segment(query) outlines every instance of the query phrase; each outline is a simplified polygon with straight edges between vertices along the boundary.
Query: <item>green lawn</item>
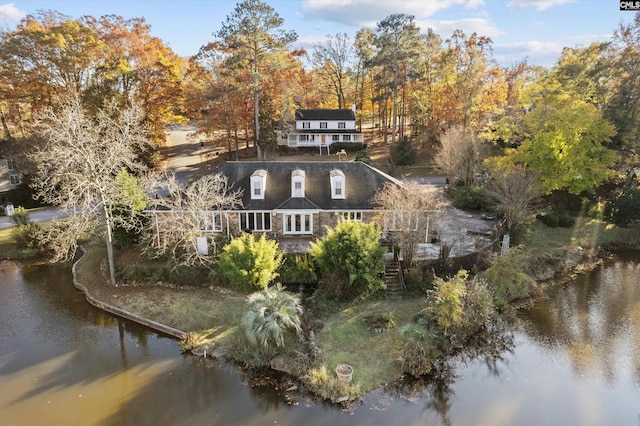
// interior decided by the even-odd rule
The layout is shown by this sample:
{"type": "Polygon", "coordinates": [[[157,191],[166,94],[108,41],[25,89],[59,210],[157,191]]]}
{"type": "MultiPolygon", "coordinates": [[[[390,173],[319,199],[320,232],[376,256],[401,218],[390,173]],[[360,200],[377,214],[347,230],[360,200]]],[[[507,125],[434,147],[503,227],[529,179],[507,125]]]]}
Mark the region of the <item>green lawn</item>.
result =
{"type": "Polygon", "coordinates": [[[19,253],[18,249],[14,241],[12,233],[12,228],[9,228],[0,230],[0,259],[10,258],[14,258],[18,257],[19,253]]]}
{"type": "Polygon", "coordinates": [[[401,371],[396,360],[398,356],[398,347],[401,341],[397,330],[404,324],[412,321],[413,317],[426,306],[424,297],[417,298],[373,301],[351,305],[330,316],[326,319],[324,328],[316,335],[320,352],[320,362],[330,371],[334,371],[338,364],[348,364],[354,367],[353,382],[360,384],[360,388],[364,393],[400,378],[401,371]],[[391,312],[396,323],[396,328],[383,333],[376,333],[368,329],[361,319],[368,315],[381,315],[391,312]]]}

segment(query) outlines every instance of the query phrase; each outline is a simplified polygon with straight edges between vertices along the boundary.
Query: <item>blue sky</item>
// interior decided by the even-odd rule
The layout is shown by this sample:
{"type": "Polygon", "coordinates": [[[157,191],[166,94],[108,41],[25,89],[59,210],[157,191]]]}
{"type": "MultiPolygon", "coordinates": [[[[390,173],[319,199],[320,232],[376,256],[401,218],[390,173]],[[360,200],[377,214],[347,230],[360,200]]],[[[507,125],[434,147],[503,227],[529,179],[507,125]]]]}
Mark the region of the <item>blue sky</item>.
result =
{"type": "MultiPolygon", "coordinates": [[[[501,65],[507,66],[526,58],[531,65],[553,66],[563,47],[585,46],[595,41],[608,40],[621,22],[629,23],[633,20],[634,12],[619,11],[619,0],[266,0],[284,19],[284,28],[298,32],[299,40],[291,46],[310,50],[313,44],[322,42],[327,34],[346,33],[353,39],[357,30],[365,26],[374,28],[376,23],[392,13],[404,13],[414,15],[417,23],[423,31],[430,27],[444,39],[448,38],[457,27],[468,34],[475,32],[493,39],[494,57],[501,65]]],[[[151,33],[165,41],[180,56],[194,55],[201,46],[213,40],[212,33],[220,28],[222,22],[233,10],[237,1],[233,0],[32,0],[14,0],[10,2],[0,0],[0,28],[12,30],[21,18],[42,9],[52,9],[75,18],[85,15],[101,16],[114,13],[126,18],[143,17],[151,27],[151,33]]]]}

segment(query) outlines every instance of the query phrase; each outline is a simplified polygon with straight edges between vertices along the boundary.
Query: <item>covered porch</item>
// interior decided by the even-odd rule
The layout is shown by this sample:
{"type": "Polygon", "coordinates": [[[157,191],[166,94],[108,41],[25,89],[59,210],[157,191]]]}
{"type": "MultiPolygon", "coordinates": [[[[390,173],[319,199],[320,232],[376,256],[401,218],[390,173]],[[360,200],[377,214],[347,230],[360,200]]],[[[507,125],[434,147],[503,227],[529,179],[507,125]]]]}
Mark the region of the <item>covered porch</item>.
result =
{"type": "Polygon", "coordinates": [[[301,147],[318,147],[321,154],[323,149],[326,149],[327,154],[331,154],[330,146],[336,143],[359,144],[364,145],[364,134],[360,133],[292,133],[279,140],[279,145],[298,148],[301,147]]]}

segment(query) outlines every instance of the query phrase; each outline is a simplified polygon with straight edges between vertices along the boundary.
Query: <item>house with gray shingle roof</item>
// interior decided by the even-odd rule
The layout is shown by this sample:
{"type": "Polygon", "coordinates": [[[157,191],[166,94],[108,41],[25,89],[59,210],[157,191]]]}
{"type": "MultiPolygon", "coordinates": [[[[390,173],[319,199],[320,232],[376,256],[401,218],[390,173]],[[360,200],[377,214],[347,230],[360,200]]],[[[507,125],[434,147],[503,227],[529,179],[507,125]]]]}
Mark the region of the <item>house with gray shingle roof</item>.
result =
{"type": "Polygon", "coordinates": [[[364,145],[364,135],[356,130],[356,123],[355,104],[352,109],[299,109],[295,111],[295,131],[290,133],[280,140],[278,144],[290,147],[318,147],[321,154],[324,148],[329,155],[331,152],[331,145],[339,143],[342,144],[357,144],[364,145]]]}
{"type": "Polygon", "coordinates": [[[370,221],[380,212],[379,207],[374,201],[375,194],[387,183],[400,184],[398,180],[362,162],[239,162],[227,162],[211,172],[226,175],[233,190],[243,189],[242,209],[237,210],[235,217],[231,217],[227,228],[231,231],[245,231],[257,233],[268,233],[271,237],[302,236],[323,236],[326,231],[325,226],[335,227],[339,219],[370,221]]]}

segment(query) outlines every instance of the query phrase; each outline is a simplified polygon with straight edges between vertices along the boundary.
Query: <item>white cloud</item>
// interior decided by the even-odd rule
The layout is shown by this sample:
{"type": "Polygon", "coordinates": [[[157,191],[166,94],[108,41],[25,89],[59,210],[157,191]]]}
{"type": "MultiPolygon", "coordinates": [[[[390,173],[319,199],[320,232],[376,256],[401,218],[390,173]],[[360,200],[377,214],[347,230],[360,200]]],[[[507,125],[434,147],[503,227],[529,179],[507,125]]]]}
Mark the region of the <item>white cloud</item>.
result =
{"type": "Polygon", "coordinates": [[[19,22],[22,18],[26,16],[26,12],[23,11],[16,8],[14,4],[10,3],[8,4],[0,4],[0,26],[4,27],[8,27],[13,26],[19,22]]]}
{"type": "Polygon", "coordinates": [[[588,35],[570,36],[558,41],[536,41],[536,40],[511,43],[494,44],[494,58],[502,65],[509,65],[527,58],[528,64],[550,67],[555,65],[565,47],[574,48],[585,47],[594,42],[603,42],[611,40],[612,34],[592,34],[588,35]]]}
{"type": "Polygon", "coordinates": [[[391,14],[400,13],[414,16],[418,19],[430,17],[439,11],[456,6],[463,6],[469,9],[474,9],[484,4],[484,0],[454,0],[420,1],[376,0],[303,0],[302,8],[308,18],[326,20],[352,26],[362,27],[364,26],[371,27],[391,14]]]}
{"type": "Polygon", "coordinates": [[[469,35],[475,32],[476,33],[481,36],[495,37],[505,34],[504,31],[500,30],[494,23],[489,20],[482,18],[466,18],[468,19],[430,21],[428,20],[417,22],[422,31],[426,32],[427,28],[431,28],[437,34],[445,39],[452,35],[454,31],[458,29],[462,30],[465,34],[469,35]]]}
{"type": "Polygon", "coordinates": [[[605,41],[609,41],[613,38],[613,34],[594,34],[590,35],[585,35],[571,36],[566,39],[578,45],[587,45],[596,42],[605,41]]]}
{"type": "Polygon", "coordinates": [[[562,52],[564,45],[556,42],[546,42],[533,40],[531,41],[503,44],[494,44],[494,57],[501,65],[505,66],[519,62],[526,59],[528,64],[549,67],[554,65],[562,52]]]}
{"type": "Polygon", "coordinates": [[[578,0],[510,0],[506,6],[512,9],[515,8],[534,8],[539,11],[541,11],[551,7],[558,6],[563,4],[576,2],[578,0]]]}

